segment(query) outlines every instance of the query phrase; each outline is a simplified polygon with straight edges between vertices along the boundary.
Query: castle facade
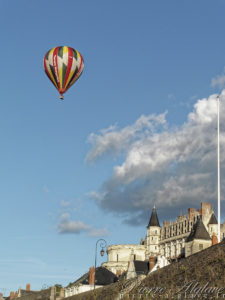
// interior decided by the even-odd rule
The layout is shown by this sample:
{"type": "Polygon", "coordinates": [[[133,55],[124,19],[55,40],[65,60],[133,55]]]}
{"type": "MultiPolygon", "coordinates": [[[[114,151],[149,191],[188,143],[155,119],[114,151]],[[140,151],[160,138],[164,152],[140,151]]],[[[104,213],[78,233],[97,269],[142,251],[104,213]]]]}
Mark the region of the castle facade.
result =
{"type": "MultiPolygon", "coordinates": [[[[193,208],[188,208],[188,214],[181,215],[173,222],[164,221],[162,228],[160,225],[156,209],[154,206],[148,225],[146,236],[144,242],[142,239],[139,245],[130,244],[120,245],[112,245],[107,248],[108,261],[102,265],[117,275],[121,274],[128,269],[129,261],[148,261],[152,257],[164,257],[170,261],[182,257],[186,257],[217,243],[218,227],[218,223],[211,204],[206,202],[202,202],[201,207],[197,210],[193,208]]],[[[225,238],[225,223],[221,225],[221,239],[225,238]]]]}

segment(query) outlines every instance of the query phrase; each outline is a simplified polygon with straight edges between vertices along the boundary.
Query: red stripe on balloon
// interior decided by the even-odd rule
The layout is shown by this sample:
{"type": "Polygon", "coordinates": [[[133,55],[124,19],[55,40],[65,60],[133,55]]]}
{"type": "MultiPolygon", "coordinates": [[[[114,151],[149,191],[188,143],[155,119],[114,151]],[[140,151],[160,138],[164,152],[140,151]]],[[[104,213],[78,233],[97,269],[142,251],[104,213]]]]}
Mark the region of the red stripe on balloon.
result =
{"type": "Polygon", "coordinates": [[[66,84],[71,71],[73,60],[73,51],[69,46],[68,48],[68,62],[66,74],[65,78],[64,83],[63,89],[65,89],[66,84]]]}
{"type": "Polygon", "coordinates": [[[56,47],[54,51],[53,52],[53,66],[55,75],[57,80],[58,86],[59,88],[58,89],[60,93],[60,83],[58,69],[58,52],[60,47],[56,47]]]}
{"type": "Polygon", "coordinates": [[[67,87],[66,92],[70,86],[71,88],[71,86],[79,77],[79,73],[81,69],[83,62],[83,58],[81,54],[79,52],[81,59],[80,65],[76,74],[74,78],[75,79],[76,77],[76,80],[73,80],[67,87]],[[78,78],[77,76],[78,74],[78,78]]]}

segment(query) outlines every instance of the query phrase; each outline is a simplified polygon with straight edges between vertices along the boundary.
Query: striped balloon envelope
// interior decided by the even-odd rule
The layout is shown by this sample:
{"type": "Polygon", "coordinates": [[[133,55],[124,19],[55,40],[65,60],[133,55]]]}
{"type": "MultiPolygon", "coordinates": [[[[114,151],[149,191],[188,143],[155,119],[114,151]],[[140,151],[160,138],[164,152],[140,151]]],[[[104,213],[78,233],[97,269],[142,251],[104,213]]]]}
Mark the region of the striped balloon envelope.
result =
{"type": "Polygon", "coordinates": [[[45,54],[44,61],[44,68],[47,75],[51,81],[60,93],[60,99],[64,100],[63,99],[63,94],[75,83],[82,73],[84,67],[84,63],[82,55],[76,50],[70,47],[64,46],[56,47],[51,49],[45,54]]]}

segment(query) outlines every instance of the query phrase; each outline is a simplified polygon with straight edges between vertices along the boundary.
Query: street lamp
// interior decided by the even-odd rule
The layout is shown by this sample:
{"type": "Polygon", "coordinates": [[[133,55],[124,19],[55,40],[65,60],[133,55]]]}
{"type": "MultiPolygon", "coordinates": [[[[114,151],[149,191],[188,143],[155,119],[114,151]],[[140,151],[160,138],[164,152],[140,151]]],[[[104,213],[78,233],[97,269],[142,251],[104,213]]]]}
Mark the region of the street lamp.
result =
{"type": "Polygon", "coordinates": [[[97,256],[97,247],[99,242],[100,242],[101,252],[100,250],[100,255],[103,256],[104,256],[105,252],[104,248],[108,247],[107,246],[107,244],[105,240],[103,239],[99,239],[99,241],[98,239],[96,243],[95,254],[95,267],[94,282],[94,291],[95,289],[95,284],[96,272],[97,256]]]}

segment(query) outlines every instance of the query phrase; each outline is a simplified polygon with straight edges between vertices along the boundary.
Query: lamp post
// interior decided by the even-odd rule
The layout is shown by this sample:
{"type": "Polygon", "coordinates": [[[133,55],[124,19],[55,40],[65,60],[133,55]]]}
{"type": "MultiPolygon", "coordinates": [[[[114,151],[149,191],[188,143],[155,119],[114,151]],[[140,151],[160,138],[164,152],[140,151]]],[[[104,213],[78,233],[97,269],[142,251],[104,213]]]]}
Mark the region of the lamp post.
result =
{"type": "Polygon", "coordinates": [[[217,155],[218,169],[217,167],[218,175],[218,242],[220,242],[220,95],[218,95],[217,98],[217,155]]]}
{"type": "Polygon", "coordinates": [[[95,283],[96,273],[97,257],[97,247],[99,242],[100,242],[100,248],[101,246],[100,255],[103,256],[104,256],[105,252],[104,248],[108,247],[107,246],[107,242],[103,239],[99,239],[99,240],[98,239],[96,243],[95,254],[95,268],[94,283],[94,291],[95,289],[95,283]]]}

